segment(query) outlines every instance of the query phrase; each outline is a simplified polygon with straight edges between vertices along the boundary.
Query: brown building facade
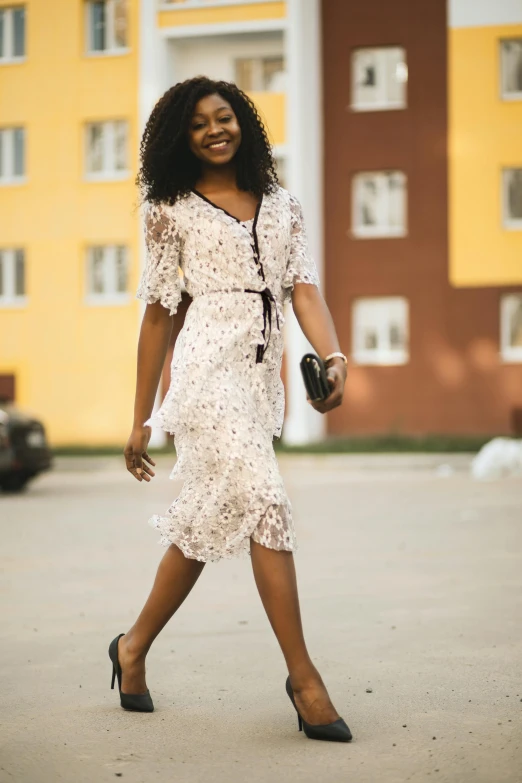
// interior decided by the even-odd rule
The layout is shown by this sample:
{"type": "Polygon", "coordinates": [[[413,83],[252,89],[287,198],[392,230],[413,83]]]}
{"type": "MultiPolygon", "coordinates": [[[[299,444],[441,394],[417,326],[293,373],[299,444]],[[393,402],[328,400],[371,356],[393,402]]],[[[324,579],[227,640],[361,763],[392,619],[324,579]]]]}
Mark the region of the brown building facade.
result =
{"type": "Polygon", "coordinates": [[[448,23],[445,3],[438,0],[368,0],[364,4],[325,0],[322,5],[324,133],[324,180],[325,294],[338,331],[342,349],[352,355],[344,405],[328,417],[330,434],[402,433],[407,434],[522,434],[522,363],[504,363],[500,349],[500,300],[506,293],[521,293],[521,286],[453,287],[449,280],[448,123],[448,23]],[[386,66],[398,83],[386,86],[386,66]]]}

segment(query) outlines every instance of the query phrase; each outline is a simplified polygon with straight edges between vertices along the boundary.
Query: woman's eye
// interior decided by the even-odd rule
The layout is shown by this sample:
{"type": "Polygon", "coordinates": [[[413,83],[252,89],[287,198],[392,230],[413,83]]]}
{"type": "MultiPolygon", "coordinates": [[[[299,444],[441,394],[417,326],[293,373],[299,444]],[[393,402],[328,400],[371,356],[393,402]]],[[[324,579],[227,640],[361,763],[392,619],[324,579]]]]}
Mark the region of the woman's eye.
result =
{"type": "Polygon", "coordinates": [[[220,120],[222,122],[228,122],[233,118],[230,116],[224,116],[226,117],[221,117],[220,120]]]}

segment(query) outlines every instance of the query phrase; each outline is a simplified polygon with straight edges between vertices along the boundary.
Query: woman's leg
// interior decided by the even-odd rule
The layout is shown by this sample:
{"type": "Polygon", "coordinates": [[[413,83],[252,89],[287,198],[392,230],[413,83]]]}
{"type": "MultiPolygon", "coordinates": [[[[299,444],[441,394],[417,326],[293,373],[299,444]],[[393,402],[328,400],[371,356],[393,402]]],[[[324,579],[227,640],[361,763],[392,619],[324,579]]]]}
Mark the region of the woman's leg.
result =
{"type": "Polygon", "coordinates": [[[332,704],[320,675],[311,660],[307,650],[303,634],[300,612],[294,561],[292,552],[269,549],[251,539],[251,556],[255,580],[261,599],[286,661],[297,706],[303,718],[310,724],[326,724],[336,720],[339,716],[332,704]]]}
{"type": "Polygon", "coordinates": [[[122,692],[135,694],[144,693],[147,689],[145,678],[145,658],[152,643],[162,629],[188,596],[201,573],[205,563],[192,559],[186,558],[177,546],[171,544],[160,562],[152,590],[137,620],[130,630],[119,640],[118,653],[119,661],[122,668],[122,692]]]}

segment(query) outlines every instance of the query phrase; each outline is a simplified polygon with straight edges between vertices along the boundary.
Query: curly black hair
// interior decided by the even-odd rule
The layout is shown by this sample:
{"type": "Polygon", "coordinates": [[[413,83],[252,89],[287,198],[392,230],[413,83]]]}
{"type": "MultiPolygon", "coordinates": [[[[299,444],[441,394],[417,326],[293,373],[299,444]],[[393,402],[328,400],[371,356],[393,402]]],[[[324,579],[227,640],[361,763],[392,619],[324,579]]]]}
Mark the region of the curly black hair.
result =
{"type": "Polygon", "coordinates": [[[272,151],[265,127],[252,100],[234,84],[223,81],[214,81],[202,75],[176,84],[167,91],[156,104],[147,122],[140,144],[140,169],[136,181],[143,200],[155,203],[165,202],[172,204],[180,197],[188,194],[195,185],[200,175],[201,163],[190,149],[188,139],[189,126],[195,106],[200,99],[209,95],[218,94],[230,104],[236,116],[242,132],[242,140],[235,157],[237,187],[259,197],[275,190],[278,180],[272,151]]]}

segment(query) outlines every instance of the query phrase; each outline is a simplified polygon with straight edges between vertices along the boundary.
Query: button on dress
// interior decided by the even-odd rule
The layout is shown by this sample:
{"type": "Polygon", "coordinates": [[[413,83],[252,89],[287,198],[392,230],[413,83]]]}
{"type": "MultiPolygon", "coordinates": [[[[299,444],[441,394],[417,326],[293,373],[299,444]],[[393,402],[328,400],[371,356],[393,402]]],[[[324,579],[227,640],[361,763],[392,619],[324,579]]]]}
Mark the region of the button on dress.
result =
{"type": "Polygon", "coordinates": [[[284,413],[284,388],[280,375],[283,350],[283,309],[296,282],[320,285],[315,264],[309,253],[301,206],[296,198],[280,187],[263,196],[253,221],[240,221],[195,191],[171,204],[146,204],[145,213],[146,262],[136,296],[150,304],[158,301],[174,315],[181,299],[180,267],[191,302],[173,351],[170,387],[159,410],[146,422],[173,434],[177,458],[171,477],[184,481],[179,494],[164,515],[154,515],[149,522],[161,532],[160,544],[176,544],[187,557],[208,562],[249,553],[250,538],[271,549],[295,551],[296,543],[291,504],[286,493],[273,448],[273,437],[281,435],[284,413]]]}

